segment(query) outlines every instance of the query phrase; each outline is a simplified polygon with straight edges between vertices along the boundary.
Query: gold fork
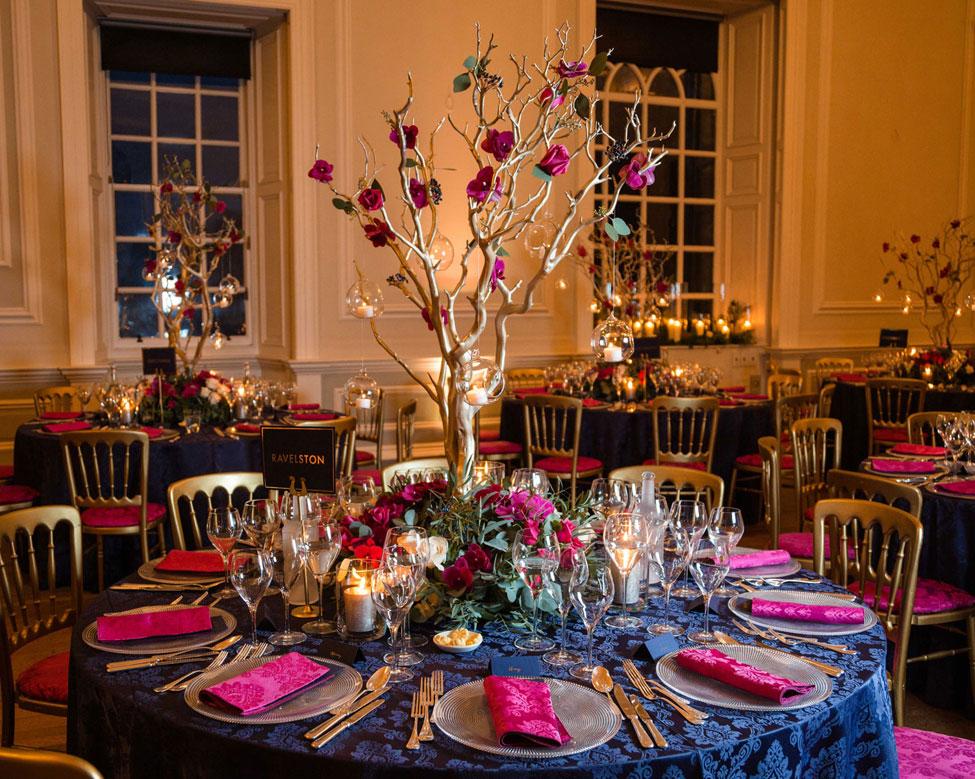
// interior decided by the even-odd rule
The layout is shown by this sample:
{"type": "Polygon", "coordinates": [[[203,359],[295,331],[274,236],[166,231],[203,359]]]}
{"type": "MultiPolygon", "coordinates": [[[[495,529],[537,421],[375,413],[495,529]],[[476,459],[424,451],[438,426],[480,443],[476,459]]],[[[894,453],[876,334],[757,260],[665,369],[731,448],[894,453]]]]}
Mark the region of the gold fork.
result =
{"type": "Polygon", "coordinates": [[[432,698],[430,721],[436,723],[435,708],[437,701],[444,691],[444,679],[442,670],[437,670],[432,673],[431,685],[433,698],[432,698]]]}
{"type": "Polygon", "coordinates": [[[433,696],[430,677],[422,677],[420,681],[420,694],[423,706],[423,722],[419,737],[421,741],[432,741],[434,738],[429,720],[429,709],[432,704],[433,696]]]}
{"type": "Polygon", "coordinates": [[[733,618],[733,623],[741,630],[747,634],[764,638],[769,638],[777,640],[789,646],[793,646],[798,642],[806,643],[823,648],[832,650],[838,653],[850,655],[857,655],[856,651],[850,649],[844,645],[837,645],[826,642],[813,639],[795,636],[786,636],[771,628],[761,629],[754,626],[750,627],[733,618]]]}
{"type": "Polygon", "coordinates": [[[624,672],[630,681],[647,700],[663,700],[670,704],[685,719],[693,724],[701,724],[702,720],[708,717],[706,713],[695,709],[662,693],[658,695],[650,686],[631,660],[625,659],[623,663],[624,672]]]}
{"type": "Polygon", "coordinates": [[[420,741],[418,735],[418,721],[421,715],[422,699],[421,693],[415,691],[412,695],[412,704],[411,715],[413,718],[413,726],[412,733],[406,745],[407,750],[416,750],[420,748],[420,741]]]}

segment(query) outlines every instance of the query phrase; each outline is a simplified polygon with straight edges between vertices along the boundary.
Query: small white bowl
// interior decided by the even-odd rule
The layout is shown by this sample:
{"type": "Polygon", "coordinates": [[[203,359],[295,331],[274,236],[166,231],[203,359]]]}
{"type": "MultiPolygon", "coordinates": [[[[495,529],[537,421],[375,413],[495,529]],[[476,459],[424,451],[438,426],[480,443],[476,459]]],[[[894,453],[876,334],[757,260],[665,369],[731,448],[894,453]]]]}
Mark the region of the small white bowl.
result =
{"type": "Polygon", "coordinates": [[[479,637],[477,643],[467,646],[455,646],[441,643],[438,638],[447,636],[452,631],[442,631],[434,635],[433,640],[434,645],[440,650],[447,653],[456,654],[464,654],[474,652],[483,642],[483,634],[478,634],[479,637]]]}

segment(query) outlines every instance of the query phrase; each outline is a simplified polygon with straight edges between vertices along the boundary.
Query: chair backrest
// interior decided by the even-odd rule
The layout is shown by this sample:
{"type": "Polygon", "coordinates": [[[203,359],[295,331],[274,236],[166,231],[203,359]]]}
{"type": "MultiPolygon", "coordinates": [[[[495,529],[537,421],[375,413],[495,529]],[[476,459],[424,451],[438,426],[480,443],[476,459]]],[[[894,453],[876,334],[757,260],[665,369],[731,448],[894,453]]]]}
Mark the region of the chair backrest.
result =
{"type": "Polygon", "coordinates": [[[709,512],[713,506],[723,505],[725,486],[720,476],[707,472],[678,466],[658,465],[638,465],[619,468],[610,472],[609,478],[627,481],[637,485],[642,484],[642,474],[649,471],[654,474],[656,487],[671,503],[677,499],[696,499],[704,502],[709,512]]]}
{"type": "Polygon", "coordinates": [[[919,518],[922,505],[922,494],[919,488],[878,476],[838,469],[830,470],[827,477],[830,498],[869,500],[882,502],[905,511],[919,518]]]}
{"type": "Polygon", "coordinates": [[[523,400],[525,440],[525,449],[528,459],[527,466],[532,468],[534,459],[548,457],[571,457],[573,473],[576,469],[582,414],[582,401],[575,398],[547,395],[529,395],[523,400]]]}
{"type": "Polygon", "coordinates": [[[7,777],[31,777],[31,779],[103,779],[103,775],[92,765],[82,758],[60,752],[44,750],[11,747],[9,748],[0,748],[0,775],[7,777]]]}
{"type": "Polygon", "coordinates": [[[226,472],[189,477],[175,482],[169,486],[167,493],[168,508],[173,530],[173,540],[175,548],[183,550],[187,549],[183,526],[183,516],[187,517],[196,549],[204,548],[201,528],[205,528],[210,509],[216,506],[236,505],[239,509],[245,501],[260,496],[263,489],[263,474],[259,472],[226,472]],[[234,497],[239,490],[246,494],[242,501],[240,494],[235,502],[234,497]]]}
{"type": "Polygon", "coordinates": [[[509,389],[544,386],[545,381],[545,371],[542,369],[528,368],[515,368],[506,372],[506,387],[509,389]]]}
{"type": "Polygon", "coordinates": [[[761,475],[764,510],[764,519],[769,528],[771,536],[771,549],[777,549],[779,535],[781,531],[781,448],[779,439],[767,436],[758,439],[758,445],[762,466],[762,471],[761,475]]]}
{"type": "Polygon", "coordinates": [[[785,443],[787,450],[791,445],[788,440],[792,424],[797,420],[818,417],[819,395],[802,393],[779,398],[775,404],[775,416],[776,434],[781,442],[785,443]]]}
{"type": "Polygon", "coordinates": [[[355,457],[356,429],[357,421],[355,416],[343,416],[333,420],[301,422],[302,427],[326,427],[335,429],[335,456],[336,478],[350,478],[355,467],[355,457]]]}
{"type": "Polygon", "coordinates": [[[396,426],[396,455],[398,461],[409,460],[412,456],[415,432],[415,419],[418,402],[414,399],[403,404],[397,409],[396,426]]]}
{"type": "Polygon", "coordinates": [[[76,508],[111,508],[136,506],[141,507],[141,522],[144,527],[146,516],[149,440],[146,433],[139,431],[117,430],[100,430],[62,433],[59,438],[71,498],[76,508]]]}
{"type": "Polygon", "coordinates": [[[802,390],[803,383],[803,379],[798,371],[792,372],[788,372],[784,369],[780,369],[780,372],[769,375],[767,382],[767,393],[770,399],[774,401],[789,395],[799,394],[802,390]]]}
{"type": "Polygon", "coordinates": [[[395,463],[385,467],[382,474],[383,486],[385,490],[393,489],[402,484],[420,481],[427,481],[442,474],[442,478],[447,478],[449,471],[449,463],[446,457],[431,457],[429,458],[416,458],[395,463]]]}
{"type": "Polygon", "coordinates": [[[658,396],[652,402],[651,411],[653,418],[656,463],[661,465],[703,463],[707,471],[711,470],[720,404],[716,397],[681,398],[658,396]]]}
{"type": "Polygon", "coordinates": [[[38,416],[45,412],[81,410],[81,404],[77,397],[77,387],[67,385],[63,386],[54,386],[41,389],[34,394],[34,403],[35,411],[38,416]]]}
{"type": "Polygon", "coordinates": [[[875,428],[905,428],[910,415],[924,410],[924,402],[928,384],[921,380],[911,379],[875,378],[866,381],[866,398],[868,422],[875,428]]]}
{"type": "Polygon", "coordinates": [[[828,570],[830,579],[845,587],[856,581],[864,603],[875,611],[888,631],[892,631],[899,622],[901,651],[906,651],[915,598],[923,530],[919,518],[901,510],[879,502],[847,499],[831,499],[818,502],[814,509],[814,562],[816,572],[822,576],[826,572],[825,541],[828,532],[830,553],[828,570]],[[851,548],[857,552],[853,561],[848,555],[851,548]],[[881,596],[887,600],[886,606],[882,606],[881,596]]]}
{"type": "Polygon", "coordinates": [[[356,421],[356,439],[373,442],[376,446],[376,469],[382,470],[382,444],[384,425],[384,390],[380,389],[377,400],[371,404],[370,408],[366,409],[351,406],[347,401],[345,405],[345,415],[354,417],[356,421]]]}
{"type": "Polygon", "coordinates": [[[815,367],[817,371],[837,372],[849,372],[853,370],[854,362],[852,358],[838,357],[824,357],[818,358],[815,362],[815,367]]]}
{"type": "Polygon", "coordinates": [[[830,470],[838,467],[841,459],[842,425],[840,421],[832,418],[809,418],[795,421],[792,426],[790,435],[794,468],[796,499],[796,509],[801,527],[808,509],[828,494],[827,474],[830,470]]]}
{"type": "Polygon", "coordinates": [[[939,416],[949,417],[954,421],[957,417],[957,412],[929,411],[914,413],[908,416],[907,423],[908,439],[909,443],[934,446],[944,446],[944,442],[936,428],[936,421],[939,416]]]}
{"type": "Polygon", "coordinates": [[[836,387],[835,383],[829,383],[823,385],[819,392],[819,407],[817,416],[822,417],[831,417],[831,406],[836,387]]]}

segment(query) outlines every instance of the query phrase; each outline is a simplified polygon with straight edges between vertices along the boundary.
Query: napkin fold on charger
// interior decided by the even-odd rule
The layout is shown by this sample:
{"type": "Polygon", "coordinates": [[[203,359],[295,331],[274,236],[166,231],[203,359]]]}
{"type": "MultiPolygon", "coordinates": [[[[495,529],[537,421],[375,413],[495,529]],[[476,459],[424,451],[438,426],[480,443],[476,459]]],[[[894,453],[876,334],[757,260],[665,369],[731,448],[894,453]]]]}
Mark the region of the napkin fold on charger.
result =
{"type": "Polygon", "coordinates": [[[765,394],[743,393],[731,393],[733,398],[744,400],[769,400],[769,396],[765,394]]]}
{"type": "Polygon", "coordinates": [[[301,421],[325,421],[337,418],[337,415],[333,413],[298,413],[293,415],[293,419],[301,421]]]}
{"type": "Polygon", "coordinates": [[[878,458],[871,458],[871,469],[880,473],[930,474],[936,472],[935,464],[927,461],[919,461],[897,460],[878,458]]]}
{"type": "Polygon", "coordinates": [[[97,617],[97,636],[99,641],[116,641],[140,639],[161,636],[172,636],[212,630],[210,611],[209,606],[192,606],[190,607],[164,607],[158,610],[140,613],[124,613],[97,617]]]}
{"type": "Polygon", "coordinates": [[[592,407],[601,406],[605,404],[603,402],[594,398],[583,398],[582,403],[583,407],[592,407]]]}
{"type": "Polygon", "coordinates": [[[936,489],[941,492],[952,494],[971,496],[975,494],[975,480],[962,480],[964,481],[942,482],[936,485],[936,489]]]}
{"type": "Polygon", "coordinates": [[[751,610],[753,615],[762,617],[828,624],[839,624],[862,625],[865,621],[865,612],[863,608],[858,606],[834,606],[814,605],[753,598],[751,602],[751,610]]]}
{"type": "Polygon", "coordinates": [[[234,426],[234,428],[237,432],[254,433],[258,433],[261,429],[261,425],[255,425],[247,423],[239,423],[234,426]]]}
{"type": "Polygon", "coordinates": [[[522,678],[491,675],[484,680],[484,689],[500,746],[517,747],[558,747],[570,741],[572,737],[565,729],[555,712],[552,704],[550,689],[546,683],[522,678]]]}
{"type": "Polygon", "coordinates": [[[745,691],[774,701],[780,704],[789,704],[812,691],[814,686],[783,678],[737,660],[716,649],[700,648],[691,648],[678,651],[676,661],[679,666],[745,691]]]}
{"type": "Polygon", "coordinates": [[[729,566],[730,570],[743,569],[784,564],[791,562],[791,556],[789,552],[785,550],[777,549],[775,550],[765,550],[747,553],[731,555],[729,566]]]}
{"type": "Polygon", "coordinates": [[[291,652],[212,686],[200,692],[200,699],[218,708],[245,716],[262,713],[298,696],[332,674],[330,669],[315,662],[297,652],[291,652]]]}
{"type": "Polygon", "coordinates": [[[945,449],[941,447],[907,443],[899,443],[891,448],[890,452],[897,454],[931,457],[939,457],[945,455],[945,449]]]}
{"type": "Polygon", "coordinates": [[[161,572],[212,573],[216,574],[224,572],[224,566],[222,557],[218,552],[202,550],[187,551],[174,549],[169,551],[162,561],[156,565],[155,570],[161,572]]]}
{"type": "Polygon", "coordinates": [[[144,432],[150,439],[154,439],[162,436],[164,432],[163,428],[152,427],[148,426],[144,426],[140,428],[141,432],[144,432]]]}
{"type": "Polygon", "coordinates": [[[91,425],[85,421],[77,421],[75,422],[70,422],[44,425],[43,430],[50,433],[59,433],[90,429],[91,425]]]}
{"type": "Polygon", "coordinates": [[[48,411],[40,414],[39,418],[43,420],[73,420],[84,416],[84,411],[48,411]]]}
{"type": "Polygon", "coordinates": [[[319,408],[319,404],[315,403],[291,403],[286,407],[290,410],[314,410],[319,408]]]}

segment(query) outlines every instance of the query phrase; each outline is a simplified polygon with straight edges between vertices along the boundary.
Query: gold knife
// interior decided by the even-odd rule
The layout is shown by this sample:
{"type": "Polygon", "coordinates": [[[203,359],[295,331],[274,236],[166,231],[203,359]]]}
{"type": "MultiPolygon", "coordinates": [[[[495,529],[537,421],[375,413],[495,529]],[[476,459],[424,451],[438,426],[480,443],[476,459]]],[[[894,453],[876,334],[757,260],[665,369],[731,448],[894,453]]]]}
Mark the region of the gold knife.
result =
{"type": "Polygon", "coordinates": [[[379,689],[366,695],[355,702],[352,708],[347,712],[342,712],[335,714],[328,719],[308,730],[305,734],[306,739],[314,739],[321,735],[346,717],[357,712],[371,703],[383,695],[388,689],[388,684],[379,689]]]}
{"type": "Polygon", "coordinates": [[[385,703],[385,699],[381,698],[373,702],[366,707],[360,710],[338,725],[333,729],[316,740],[312,741],[311,746],[317,749],[325,744],[337,735],[369,714],[380,707],[385,703]]]}
{"type": "Polygon", "coordinates": [[[831,677],[838,677],[845,673],[843,669],[820,661],[805,657],[799,654],[781,650],[756,640],[754,645],[792,657],[820,670],[831,677]]]}
{"type": "Polygon", "coordinates": [[[635,709],[626,696],[621,686],[617,682],[613,689],[613,696],[623,715],[629,719],[641,748],[646,749],[654,747],[654,743],[640,722],[635,709]]]}
{"type": "Polygon", "coordinates": [[[631,695],[629,698],[637,713],[647,726],[657,746],[665,749],[668,745],[666,740],[656,727],[647,711],[639,700],[636,695],[631,695]]]}

